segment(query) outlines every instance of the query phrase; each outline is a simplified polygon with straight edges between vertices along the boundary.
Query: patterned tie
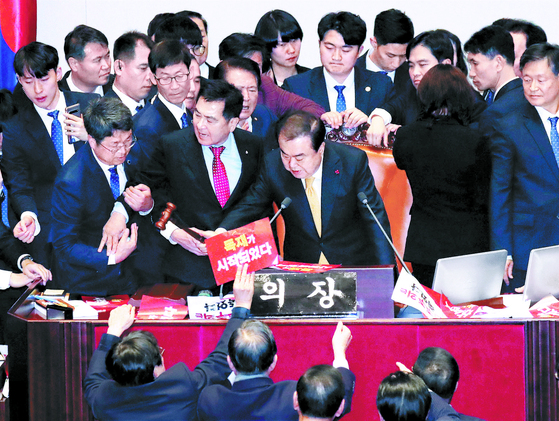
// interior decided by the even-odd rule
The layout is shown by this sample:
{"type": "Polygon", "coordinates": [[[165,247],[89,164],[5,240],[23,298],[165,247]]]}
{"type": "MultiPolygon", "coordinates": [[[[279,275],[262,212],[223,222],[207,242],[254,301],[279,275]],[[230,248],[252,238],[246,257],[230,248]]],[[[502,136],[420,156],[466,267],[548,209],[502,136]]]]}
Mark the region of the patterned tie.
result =
{"type": "Polygon", "coordinates": [[[489,90],[486,97],[485,102],[486,100],[487,105],[491,105],[493,103],[494,99],[494,97],[495,93],[491,90],[489,90]]]}
{"type": "MultiPolygon", "coordinates": [[[[322,226],[321,217],[321,205],[318,196],[313,187],[314,177],[310,177],[305,179],[305,191],[314,221],[319,237],[321,236],[321,230],[322,226]]],[[[327,264],[329,263],[322,252],[321,253],[318,264],[327,264]]]]}
{"type": "Polygon", "coordinates": [[[144,106],[143,105],[139,105],[135,108],[135,112],[137,113],[142,110],[144,106]]]}
{"type": "Polygon", "coordinates": [[[346,103],[345,98],[342,91],[344,90],[346,86],[344,85],[338,85],[334,86],[335,89],[338,93],[338,95],[336,103],[336,110],[337,112],[341,112],[346,110],[346,103]]]}
{"type": "Polygon", "coordinates": [[[225,167],[223,163],[220,158],[220,156],[223,152],[225,148],[223,145],[219,147],[209,147],[214,156],[212,164],[212,169],[215,192],[218,200],[221,206],[224,207],[226,203],[230,196],[230,189],[226,171],[225,167]]]}
{"type": "Polygon", "coordinates": [[[63,152],[63,135],[61,123],[58,119],[59,111],[55,110],[48,113],[49,117],[54,118],[51,127],[51,138],[54,144],[56,152],[59,158],[61,165],[65,164],[64,163],[63,152]]]}
{"type": "Polygon", "coordinates": [[[111,189],[114,199],[117,199],[120,195],[120,187],[119,176],[117,170],[117,166],[114,166],[109,168],[110,176],[110,185],[111,189]]]}
{"type": "Polygon", "coordinates": [[[186,112],[181,116],[181,125],[183,129],[189,126],[189,124],[186,112]]]}
{"type": "Polygon", "coordinates": [[[8,216],[8,194],[7,190],[5,186],[2,186],[2,190],[4,193],[4,199],[2,202],[1,210],[2,212],[2,220],[4,224],[8,227],[11,225],[9,225],[8,216]]]}
{"type": "Polygon", "coordinates": [[[551,123],[551,130],[550,132],[551,144],[556,160],[559,166],[559,133],[557,129],[557,123],[559,119],[559,117],[550,117],[548,118],[551,123]]]}

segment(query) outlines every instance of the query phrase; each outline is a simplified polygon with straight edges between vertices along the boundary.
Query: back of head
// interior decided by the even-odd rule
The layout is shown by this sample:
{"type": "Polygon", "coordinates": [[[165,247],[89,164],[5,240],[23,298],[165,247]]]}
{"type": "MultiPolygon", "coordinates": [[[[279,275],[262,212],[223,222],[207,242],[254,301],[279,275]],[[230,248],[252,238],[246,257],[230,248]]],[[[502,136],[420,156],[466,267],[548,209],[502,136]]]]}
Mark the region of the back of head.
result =
{"type": "Polygon", "coordinates": [[[294,110],[283,115],[276,124],[276,139],[281,135],[287,141],[303,137],[310,137],[313,149],[313,150],[317,151],[324,141],[326,130],[322,120],[311,114],[302,110],[294,110]]]}
{"type": "Polygon", "coordinates": [[[54,47],[40,42],[32,42],[18,50],[14,57],[13,67],[18,76],[23,77],[27,71],[32,76],[39,78],[45,77],[51,69],[57,70],[59,61],[58,52],[54,47]]]}
{"type": "Polygon", "coordinates": [[[422,79],[418,87],[418,92],[419,98],[423,106],[423,117],[430,118],[438,118],[444,116],[454,118],[464,125],[469,124],[473,113],[475,100],[474,93],[466,77],[460,70],[453,66],[448,64],[438,64],[429,70],[422,79]]]}
{"type": "Polygon", "coordinates": [[[338,411],[345,395],[345,387],[341,373],[337,369],[330,365],[317,365],[307,370],[297,383],[297,398],[300,411],[302,415],[309,417],[333,419],[338,411]]]}
{"type": "Polygon", "coordinates": [[[227,73],[231,70],[236,69],[242,70],[250,73],[255,76],[259,88],[261,84],[261,79],[260,70],[257,63],[247,58],[243,57],[231,57],[220,62],[216,67],[214,71],[213,78],[214,79],[226,80],[227,73]]]}
{"type": "Polygon", "coordinates": [[[204,28],[207,33],[208,29],[208,24],[206,19],[198,12],[187,10],[182,10],[184,11],[177,12],[176,15],[186,17],[190,19],[199,19],[202,21],[204,28]]]}
{"type": "Polygon", "coordinates": [[[265,42],[269,53],[278,45],[278,41],[287,42],[303,38],[303,32],[297,20],[290,14],[282,10],[273,10],[263,15],[257,25],[254,34],[265,42]]]}
{"type": "Polygon", "coordinates": [[[112,136],[114,131],[130,131],[133,127],[133,122],[130,110],[118,98],[103,97],[94,99],[90,102],[83,115],[84,125],[89,135],[94,138],[98,145],[107,137],[112,136]]]}
{"type": "Polygon", "coordinates": [[[144,44],[147,48],[151,49],[153,47],[153,43],[151,39],[146,35],[142,33],[135,31],[131,31],[122,35],[115,41],[113,51],[114,60],[130,61],[135,58],[136,47],[138,43],[144,44]]]}
{"type": "Polygon", "coordinates": [[[496,25],[492,25],[484,28],[473,34],[471,38],[464,44],[464,48],[467,53],[481,54],[491,59],[495,58],[498,54],[502,56],[510,66],[514,65],[515,56],[514,51],[514,42],[512,37],[508,31],[501,27],[496,25]]]}
{"type": "Polygon", "coordinates": [[[190,46],[197,46],[202,45],[202,35],[199,28],[189,17],[178,14],[175,15],[164,20],[155,30],[154,37],[155,42],[157,43],[165,39],[176,39],[181,41],[190,46]]]}
{"type": "Polygon", "coordinates": [[[231,57],[247,57],[257,52],[261,53],[265,63],[268,61],[268,51],[265,42],[261,39],[250,34],[240,33],[233,33],[222,40],[219,46],[219,59],[224,60],[231,57]]]}
{"type": "Polygon", "coordinates": [[[79,61],[82,61],[85,57],[85,53],[84,49],[88,43],[100,44],[104,46],[108,46],[108,41],[105,35],[97,29],[84,25],[78,25],[65,37],[64,47],[65,59],[74,58],[79,61]]]}
{"type": "Polygon", "coordinates": [[[145,331],[136,331],[131,333],[120,341],[113,345],[107,354],[105,362],[107,370],[113,379],[122,386],[138,386],[154,381],[154,368],[162,364],[162,361],[157,341],[152,333],[145,331]]]}
{"type": "Polygon", "coordinates": [[[412,22],[406,14],[396,9],[389,9],[378,14],[375,19],[374,26],[374,36],[376,39],[378,45],[395,44],[407,44],[414,38],[414,27],[412,22]]]}
{"type": "Polygon", "coordinates": [[[539,26],[524,20],[504,18],[493,22],[493,25],[497,25],[502,27],[510,33],[523,33],[526,37],[526,46],[528,47],[534,44],[543,43],[547,42],[547,37],[545,31],[539,26]]]}
{"type": "Polygon", "coordinates": [[[420,353],[413,367],[413,373],[422,378],[429,388],[440,396],[445,399],[451,399],[458,382],[460,373],[457,361],[449,352],[442,348],[436,347],[428,347],[420,353]]]}
{"type": "Polygon", "coordinates": [[[520,61],[520,70],[522,71],[527,64],[533,62],[541,60],[546,60],[552,71],[555,76],[559,76],[559,45],[547,43],[541,43],[532,45],[526,49],[520,61]]]}
{"type": "Polygon", "coordinates": [[[192,59],[188,48],[185,44],[178,40],[171,39],[167,39],[156,44],[152,49],[149,55],[149,62],[150,70],[155,74],[157,69],[161,69],[175,64],[184,63],[189,69],[192,59]]]}
{"type": "Polygon", "coordinates": [[[361,46],[365,40],[367,31],[365,22],[359,16],[349,12],[341,11],[343,12],[330,13],[324,16],[320,21],[318,25],[318,32],[319,38],[322,42],[326,33],[331,30],[338,32],[343,38],[346,45],[355,46],[361,46]]]}
{"type": "Polygon", "coordinates": [[[244,374],[261,374],[266,372],[272,364],[277,353],[277,346],[273,334],[267,325],[257,320],[247,320],[237,329],[233,333],[228,344],[228,352],[232,363],[237,371],[244,374]]]}
{"type": "Polygon", "coordinates": [[[422,379],[415,375],[410,373],[400,371],[391,374],[382,381],[379,387],[376,400],[378,410],[384,421],[425,421],[431,404],[431,396],[428,388],[422,379]]]}
{"type": "Polygon", "coordinates": [[[158,27],[167,19],[175,15],[174,13],[161,13],[156,15],[155,15],[148,25],[147,35],[152,39],[158,27]]]}

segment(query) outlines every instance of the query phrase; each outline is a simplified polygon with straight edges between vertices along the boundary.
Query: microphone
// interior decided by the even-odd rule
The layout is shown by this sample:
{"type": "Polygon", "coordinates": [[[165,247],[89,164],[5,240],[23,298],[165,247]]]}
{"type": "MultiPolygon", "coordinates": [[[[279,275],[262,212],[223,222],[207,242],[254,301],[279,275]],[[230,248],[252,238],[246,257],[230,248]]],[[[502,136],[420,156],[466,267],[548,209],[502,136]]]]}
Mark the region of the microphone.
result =
{"type": "Polygon", "coordinates": [[[406,271],[407,273],[411,275],[411,273],[405,264],[402,258],[384,229],[375,214],[372,210],[368,203],[368,199],[364,192],[359,192],[357,196],[360,202],[366,206],[384,235],[386,239],[392,248],[402,266],[406,271]]]}
{"type": "Polygon", "coordinates": [[[272,224],[282,211],[283,210],[287,208],[291,204],[292,200],[291,198],[287,197],[285,197],[280,206],[280,207],[276,213],[270,221],[270,224],[272,224]]]}

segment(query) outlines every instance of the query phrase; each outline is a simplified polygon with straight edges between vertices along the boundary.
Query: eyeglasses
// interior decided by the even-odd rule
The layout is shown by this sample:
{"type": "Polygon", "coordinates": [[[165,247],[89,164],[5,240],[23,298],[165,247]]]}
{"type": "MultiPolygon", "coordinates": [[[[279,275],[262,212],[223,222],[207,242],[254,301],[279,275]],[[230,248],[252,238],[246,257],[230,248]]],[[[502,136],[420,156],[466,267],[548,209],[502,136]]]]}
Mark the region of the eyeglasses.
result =
{"type": "Polygon", "coordinates": [[[115,146],[114,148],[109,148],[101,143],[100,142],[100,146],[101,146],[109,152],[114,155],[115,154],[122,149],[124,149],[127,153],[137,142],[137,140],[134,136],[133,139],[129,142],[115,146]]]}
{"type": "Polygon", "coordinates": [[[201,45],[196,45],[198,46],[189,46],[189,49],[192,54],[199,57],[202,56],[205,52],[205,46],[201,45]]]}
{"type": "Polygon", "coordinates": [[[160,77],[160,78],[155,76],[155,79],[162,85],[170,85],[174,79],[177,83],[181,83],[184,82],[188,79],[189,73],[187,74],[179,74],[173,77],[166,76],[164,77],[160,77]]]}

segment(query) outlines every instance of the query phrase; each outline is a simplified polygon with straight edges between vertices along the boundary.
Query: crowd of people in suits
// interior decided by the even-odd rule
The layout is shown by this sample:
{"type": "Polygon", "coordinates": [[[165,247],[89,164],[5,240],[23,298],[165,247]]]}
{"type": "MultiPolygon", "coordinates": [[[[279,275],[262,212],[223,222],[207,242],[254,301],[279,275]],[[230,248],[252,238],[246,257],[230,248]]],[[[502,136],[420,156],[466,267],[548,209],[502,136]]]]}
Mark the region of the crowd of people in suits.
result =
{"type": "MultiPolygon", "coordinates": [[[[193,284],[193,292],[217,290],[204,242],[185,231],[186,226],[206,238],[272,214],[287,196],[293,203],[282,212],[285,223],[284,258],[291,261],[356,265],[395,264],[394,256],[379,227],[390,233],[389,222],[363,150],[325,140],[326,127],[352,129],[368,122],[367,142],[382,148],[392,143],[395,163],[407,173],[414,199],[404,259],[413,264],[414,276],[430,287],[437,258],[498,249],[509,251],[502,291],[511,292],[523,285],[530,250],[559,243],[559,46],[548,43],[544,30],[530,22],[503,18],[473,34],[464,46],[454,34],[440,28],[415,35],[412,20],[401,11],[392,9],[377,14],[370,49],[362,54],[367,31],[365,21],[351,12],[328,13],[318,22],[321,66],[310,70],[297,64],[303,33],[295,17],[279,9],[264,14],[253,34],[233,33],[221,42],[217,67],[208,65],[208,23],[198,12],[160,13],[150,23],[147,34],[131,30],[115,40],[111,55],[107,38],[100,30],[79,24],[65,37],[64,54],[70,70],[62,76],[57,49],[35,41],[17,51],[13,65],[19,81],[13,92],[1,92],[2,159],[0,165],[7,192],[9,232],[3,225],[1,249],[7,270],[0,273],[0,288],[12,290],[1,294],[3,316],[21,288],[39,277],[74,294],[103,296],[133,293],[139,286],[161,282],[193,284]],[[177,206],[173,219],[160,231],[154,225],[168,201],[177,206]],[[378,225],[357,196],[364,193],[379,221],[378,225]]],[[[388,377],[378,397],[379,407],[391,412],[391,390],[412,390],[420,408],[428,408],[432,398],[412,374],[388,377]]],[[[255,372],[236,363],[229,348],[232,370],[242,376],[255,372]]],[[[347,412],[351,400],[345,394],[345,405],[338,404],[332,417],[347,412]]],[[[107,340],[104,350],[111,353],[122,331],[107,340]]],[[[215,386],[206,393],[228,393],[215,386]]],[[[319,377],[329,374],[309,373],[307,380],[319,377]]],[[[296,403],[292,417],[306,404],[296,403]]]]}

